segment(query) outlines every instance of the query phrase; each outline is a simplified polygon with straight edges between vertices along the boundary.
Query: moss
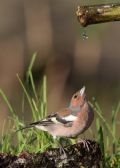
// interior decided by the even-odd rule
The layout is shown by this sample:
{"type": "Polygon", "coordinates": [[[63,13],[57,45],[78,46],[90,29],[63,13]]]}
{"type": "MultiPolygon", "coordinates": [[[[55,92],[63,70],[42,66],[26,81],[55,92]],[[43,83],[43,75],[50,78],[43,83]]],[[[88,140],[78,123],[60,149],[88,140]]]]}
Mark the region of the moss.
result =
{"type": "Polygon", "coordinates": [[[90,168],[94,166],[95,168],[100,167],[100,164],[102,160],[102,154],[98,143],[94,141],[90,141],[89,139],[89,152],[88,149],[81,143],[80,143],[65,147],[63,153],[61,153],[59,148],[52,148],[43,153],[33,153],[23,152],[17,157],[18,156],[13,156],[9,154],[0,154],[0,167],[3,168],[61,168],[59,167],[66,168],[83,168],[85,167],[90,168]]]}

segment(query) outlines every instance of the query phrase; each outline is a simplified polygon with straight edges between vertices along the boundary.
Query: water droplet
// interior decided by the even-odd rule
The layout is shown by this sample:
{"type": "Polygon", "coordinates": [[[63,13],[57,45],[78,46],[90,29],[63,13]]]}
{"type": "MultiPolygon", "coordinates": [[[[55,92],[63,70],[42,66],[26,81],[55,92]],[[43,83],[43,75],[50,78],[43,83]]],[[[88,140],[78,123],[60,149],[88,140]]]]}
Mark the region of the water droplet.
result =
{"type": "Polygon", "coordinates": [[[85,30],[84,33],[83,31],[81,35],[83,39],[83,40],[87,40],[88,38],[88,36],[85,30]]]}

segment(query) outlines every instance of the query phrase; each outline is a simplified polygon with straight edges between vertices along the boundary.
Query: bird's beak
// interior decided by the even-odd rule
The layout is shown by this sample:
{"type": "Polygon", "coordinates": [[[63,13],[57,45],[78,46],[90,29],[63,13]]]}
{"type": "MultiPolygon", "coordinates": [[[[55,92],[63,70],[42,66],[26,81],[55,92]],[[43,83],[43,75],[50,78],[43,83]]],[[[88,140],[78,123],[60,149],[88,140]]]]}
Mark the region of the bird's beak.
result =
{"type": "Polygon", "coordinates": [[[84,87],[80,90],[80,94],[82,97],[85,92],[85,86],[83,86],[84,87]]]}

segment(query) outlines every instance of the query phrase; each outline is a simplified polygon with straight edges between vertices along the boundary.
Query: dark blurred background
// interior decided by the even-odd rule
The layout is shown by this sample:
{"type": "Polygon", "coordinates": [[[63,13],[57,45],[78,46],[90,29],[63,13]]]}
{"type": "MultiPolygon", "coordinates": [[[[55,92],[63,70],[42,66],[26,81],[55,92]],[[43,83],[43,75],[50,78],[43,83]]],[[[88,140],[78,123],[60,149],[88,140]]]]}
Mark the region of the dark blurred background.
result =
{"type": "MultiPolygon", "coordinates": [[[[84,85],[86,86],[86,91],[90,101],[94,95],[97,99],[107,117],[111,116],[111,111],[113,107],[115,107],[120,99],[120,22],[109,23],[98,25],[93,25],[84,29],[79,26],[75,13],[78,4],[81,5],[112,2],[114,1],[91,1],[85,0],[80,1],[76,0],[30,0],[1,0],[0,3],[0,88],[3,89],[18,113],[22,115],[19,107],[22,97],[22,91],[16,75],[18,73],[24,80],[24,77],[32,55],[35,52],[39,53],[33,70],[35,76],[37,73],[36,83],[41,79],[41,74],[46,73],[48,80],[48,112],[54,112],[67,105],[73,93],[79,89],[84,85]],[[84,40],[83,33],[86,32],[88,39],[84,40]]],[[[0,126],[1,130],[4,122],[9,114],[8,108],[0,96],[0,126]]],[[[31,112],[25,111],[26,116],[31,112]]],[[[28,116],[27,120],[31,120],[28,116]]]]}

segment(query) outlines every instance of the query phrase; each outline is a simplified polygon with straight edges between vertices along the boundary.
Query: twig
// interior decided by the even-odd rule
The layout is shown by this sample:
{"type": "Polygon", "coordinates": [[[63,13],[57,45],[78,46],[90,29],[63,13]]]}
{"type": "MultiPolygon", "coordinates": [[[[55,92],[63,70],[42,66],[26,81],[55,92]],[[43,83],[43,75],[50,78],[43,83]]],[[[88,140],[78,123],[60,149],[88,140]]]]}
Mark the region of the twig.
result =
{"type": "Polygon", "coordinates": [[[83,27],[85,27],[91,24],[105,23],[106,22],[120,21],[120,3],[115,3],[117,4],[106,4],[87,6],[78,6],[77,9],[76,13],[78,20],[83,27]]]}

